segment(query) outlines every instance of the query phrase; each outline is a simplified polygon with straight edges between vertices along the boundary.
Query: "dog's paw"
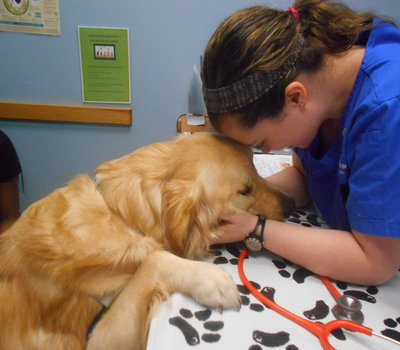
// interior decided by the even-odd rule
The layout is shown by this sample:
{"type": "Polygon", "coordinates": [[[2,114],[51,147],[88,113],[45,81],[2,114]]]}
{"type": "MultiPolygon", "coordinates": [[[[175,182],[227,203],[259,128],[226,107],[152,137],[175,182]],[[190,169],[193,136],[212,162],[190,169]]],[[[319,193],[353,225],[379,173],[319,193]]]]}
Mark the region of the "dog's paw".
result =
{"type": "Polygon", "coordinates": [[[236,286],[232,278],[222,267],[212,264],[204,262],[198,262],[192,261],[192,269],[188,270],[185,277],[185,282],[181,285],[185,290],[180,291],[185,294],[186,294],[192,298],[198,303],[207,307],[222,311],[224,309],[234,309],[239,310],[241,303],[239,294],[236,286]]]}

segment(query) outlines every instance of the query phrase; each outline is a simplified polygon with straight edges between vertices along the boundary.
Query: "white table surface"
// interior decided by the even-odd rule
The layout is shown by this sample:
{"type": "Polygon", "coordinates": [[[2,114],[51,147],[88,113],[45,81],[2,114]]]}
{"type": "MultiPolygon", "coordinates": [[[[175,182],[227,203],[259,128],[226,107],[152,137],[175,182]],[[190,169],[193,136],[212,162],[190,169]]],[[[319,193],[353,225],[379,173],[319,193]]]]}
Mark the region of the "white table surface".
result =
{"type": "MultiPolygon", "coordinates": [[[[240,279],[237,270],[238,255],[242,244],[221,246],[216,250],[217,255],[207,259],[212,263],[220,264],[229,272],[238,286],[242,299],[241,311],[225,311],[221,314],[216,311],[207,309],[195,303],[189,298],[176,294],[163,304],[151,324],[149,335],[147,350],[184,350],[188,349],[227,350],[260,350],[264,349],[293,350],[300,349],[307,350],[322,349],[319,341],[313,334],[261,304],[256,298],[247,292],[240,279]]],[[[265,250],[264,250],[245,259],[244,268],[248,279],[255,282],[259,290],[266,288],[273,292],[275,301],[295,314],[302,316],[306,314],[308,319],[325,323],[334,319],[331,309],[335,304],[334,299],[316,275],[265,250]]],[[[334,281],[340,292],[354,294],[360,298],[365,319],[364,324],[378,333],[386,334],[400,341],[400,271],[394,278],[383,286],[375,287],[364,287],[334,281]]],[[[372,337],[357,333],[340,331],[328,338],[335,349],[346,350],[370,349],[383,350],[400,350],[400,346],[376,337],[372,337]]],[[[320,222],[316,221],[316,214],[305,211],[296,211],[290,219],[295,224],[328,227],[320,222]]]]}
{"type": "MultiPolygon", "coordinates": [[[[187,350],[191,349],[202,350],[261,350],[266,349],[289,350],[318,350],[322,348],[316,336],[270,309],[262,305],[254,296],[247,292],[240,279],[237,268],[237,260],[243,244],[220,246],[216,251],[217,255],[208,259],[209,262],[221,265],[230,273],[238,287],[242,298],[242,306],[240,312],[229,310],[222,313],[205,308],[195,303],[189,298],[176,294],[162,304],[158,313],[151,323],[147,350],[187,350]]],[[[248,279],[254,283],[259,290],[268,290],[276,302],[297,315],[304,316],[313,321],[325,323],[335,319],[331,310],[336,302],[317,276],[263,249],[260,253],[250,255],[244,262],[244,269],[248,279]]],[[[400,271],[394,278],[383,286],[364,287],[334,281],[340,292],[355,295],[361,300],[364,317],[364,324],[378,333],[386,335],[400,341],[400,271]]],[[[337,350],[400,350],[400,346],[373,336],[372,337],[357,333],[340,331],[328,337],[331,343],[337,350]]],[[[259,174],[264,177],[282,169],[290,164],[290,155],[266,155],[256,154],[253,160],[259,174]]],[[[295,211],[288,221],[294,224],[326,228],[328,227],[313,210],[295,211]]]]}

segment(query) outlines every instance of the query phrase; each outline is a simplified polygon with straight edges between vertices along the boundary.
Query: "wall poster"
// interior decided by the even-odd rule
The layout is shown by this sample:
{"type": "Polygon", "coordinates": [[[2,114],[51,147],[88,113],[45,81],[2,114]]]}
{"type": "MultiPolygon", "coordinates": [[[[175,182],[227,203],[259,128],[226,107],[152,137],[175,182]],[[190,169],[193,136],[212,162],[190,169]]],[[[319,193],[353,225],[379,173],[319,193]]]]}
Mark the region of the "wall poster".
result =
{"type": "Polygon", "coordinates": [[[129,30],[126,28],[115,28],[87,27],[79,26],[78,32],[80,48],[83,100],[85,102],[120,103],[130,103],[130,69],[129,46],[129,30]]]}
{"type": "Polygon", "coordinates": [[[56,35],[60,35],[60,23],[59,0],[0,0],[0,31],[11,31],[37,34],[56,35]]]}

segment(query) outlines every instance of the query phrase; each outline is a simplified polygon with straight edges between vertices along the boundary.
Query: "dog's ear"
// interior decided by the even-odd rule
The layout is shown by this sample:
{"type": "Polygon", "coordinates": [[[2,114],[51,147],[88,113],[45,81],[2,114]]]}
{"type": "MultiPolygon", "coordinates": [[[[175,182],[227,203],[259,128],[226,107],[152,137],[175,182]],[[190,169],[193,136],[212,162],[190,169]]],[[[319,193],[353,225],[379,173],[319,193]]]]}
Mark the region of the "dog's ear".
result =
{"type": "Polygon", "coordinates": [[[194,259],[202,257],[206,254],[209,246],[209,242],[212,237],[214,231],[218,225],[218,219],[217,212],[213,206],[207,198],[202,185],[190,180],[173,179],[165,184],[162,197],[163,215],[163,220],[166,224],[166,243],[171,251],[178,255],[194,259]]]}
{"type": "Polygon", "coordinates": [[[131,227],[140,229],[148,235],[152,235],[151,229],[156,226],[159,227],[161,209],[159,208],[161,185],[164,181],[170,161],[173,148],[173,142],[161,142],[146,146],[118,159],[108,161],[100,165],[95,171],[98,187],[110,209],[120,217],[131,227]]]}

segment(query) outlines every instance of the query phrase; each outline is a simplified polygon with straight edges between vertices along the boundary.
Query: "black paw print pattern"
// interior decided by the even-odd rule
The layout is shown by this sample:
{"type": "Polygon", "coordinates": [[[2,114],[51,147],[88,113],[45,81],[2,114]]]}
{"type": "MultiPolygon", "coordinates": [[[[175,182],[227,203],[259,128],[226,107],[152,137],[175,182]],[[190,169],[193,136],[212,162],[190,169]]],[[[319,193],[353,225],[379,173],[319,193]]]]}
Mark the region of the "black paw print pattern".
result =
{"type": "MultiPolygon", "coordinates": [[[[241,251],[243,249],[244,245],[240,243],[231,243],[233,244],[216,245],[212,246],[213,250],[215,258],[214,257],[213,263],[218,265],[229,264],[234,265],[238,265],[238,262],[241,251]],[[222,255],[221,249],[225,249],[228,253],[232,255],[232,258],[228,259],[222,255]]],[[[247,255],[245,259],[248,259],[247,255]]]]}
{"type": "MultiPolygon", "coordinates": [[[[304,283],[307,277],[314,275],[312,272],[302,267],[296,267],[293,273],[288,271],[288,267],[294,268],[296,265],[289,261],[285,259],[281,258],[271,260],[278,270],[278,272],[282,277],[287,278],[292,278],[296,283],[300,284],[304,283]]],[[[322,320],[328,316],[330,312],[329,306],[322,300],[317,300],[314,307],[311,309],[304,311],[303,314],[306,318],[312,321],[318,321],[322,320]]],[[[352,291],[348,291],[343,294],[348,294],[357,297],[361,294],[361,300],[366,299],[371,302],[375,302],[375,298],[369,294],[353,290],[352,291]]],[[[331,334],[339,340],[346,340],[345,334],[342,329],[335,329],[331,334]]],[[[369,291],[376,294],[375,291],[375,287],[370,287],[369,291]]],[[[342,290],[348,286],[341,283],[342,290]]]]}
{"type": "MultiPolygon", "coordinates": [[[[286,345],[290,341],[290,337],[289,333],[283,331],[275,333],[267,333],[256,329],[253,333],[253,339],[257,344],[250,346],[249,350],[260,350],[265,349],[258,344],[263,345],[265,347],[274,348],[286,345]]],[[[298,347],[292,344],[288,344],[285,349],[288,350],[298,350],[298,347]]]]}
{"type": "Polygon", "coordinates": [[[293,274],[292,274],[285,269],[289,266],[293,266],[295,265],[291,262],[285,259],[273,259],[272,261],[275,266],[278,270],[278,272],[281,276],[285,278],[289,278],[291,277],[299,284],[304,283],[305,279],[310,276],[315,275],[312,272],[302,267],[297,267],[293,274]]]}
{"type": "Polygon", "coordinates": [[[295,210],[290,216],[287,220],[287,222],[289,222],[297,224],[308,227],[326,227],[327,225],[319,218],[317,214],[313,213],[307,213],[306,211],[300,210],[295,210]]]}
{"type": "Polygon", "coordinates": [[[396,318],[388,318],[383,321],[384,324],[387,328],[381,331],[382,334],[395,340],[400,342],[400,316],[396,318]]]}
{"type": "Polygon", "coordinates": [[[352,296],[362,301],[374,304],[376,303],[376,298],[373,296],[378,294],[379,290],[376,286],[372,286],[366,287],[365,292],[364,291],[354,290],[349,290],[348,288],[348,284],[344,282],[338,281],[337,280],[336,284],[339,289],[343,290],[343,294],[352,296]]]}
{"type": "MultiPolygon", "coordinates": [[[[265,311],[263,310],[268,306],[264,306],[264,304],[257,302],[251,302],[250,295],[251,294],[249,290],[244,285],[240,284],[241,285],[237,285],[237,287],[241,297],[241,302],[242,306],[248,306],[250,310],[257,312],[265,311]]],[[[269,299],[273,301],[274,301],[275,289],[270,287],[265,287],[261,289],[261,287],[257,282],[251,281],[250,282],[253,286],[255,288],[263,295],[269,299]]]]}
{"type": "MultiPolygon", "coordinates": [[[[263,349],[260,345],[256,344],[254,345],[253,345],[248,349],[251,350],[263,350],[263,349]]],[[[297,346],[293,345],[289,345],[284,349],[289,350],[298,350],[299,348],[297,346]]]]}
{"type": "MultiPolygon", "coordinates": [[[[290,338],[289,333],[283,331],[275,333],[270,333],[259,330],[254,330],[252,334],[252,338],[257,344],[252,345],[248,350],[259,350],[263,349],[260,345],[267,347],[279,347],[285,345],[289,342],[290,338]]],[[[257,302],[251,302],[250,295],[251,294],[248,290],[244,285],[240,284],[241,285],[237,285],[238,290],[241,296],[241,300],[242,306],[248,306],[250,310],[256,312],[260,312],[264,311],[267,306],[261,303],[257,302]]],[[[269,299],[274,301],[275,289],[271,287],[262,287],[256,282],[250,281],[253,287],[257,289],[260,293],[269,299]]],[[[299,348],[292,344],[288,344],[285,349],[288,350],[296,350],[299,348]]]]}
{"type": "Polygon", "coordinates": [[[173,317],[169,319],[169,323],[179,329],[184,337],[187,344],[192,346],[198,344],[202,341],[209,343],[214,343],[220,341],[221,335],[217,332],[224,328],[224,323],[221,321],[215,321],[209,320],[210,316],[212,315],[212,311],[209,309],[198,311],[193,313],[191,310],[183,308],[179,310],[180,315],[173,317]],[[203,326],[206,332],[201,335],[201,337],[197,329],[192,326],[188,320],[192,319],[194,317],[199,321],[203,322],[203,326]]]}
{"type": "MultiPolygon", "coordinates": [[[[299,267],[291,262],[283,258],[277,257],[272,261],[281,277],[286,278],[291,278],[298,284],[304,283],[307,277],[314,275],[313,273],[303,267],[299,267]]],[[[253,339],[257,344],[252,345],[248,350],[260,350],[264,347],[278,347],[283,346],[289,342],[289,334],[286,332],[268,333],[258,330],[253,330],[253,339]]],[[[214,246],[214,251],[215,257],[213,262],[216,264],[226,264],[237,265],[240,253],[245,245],[241,243],[214,246]],[[225,258],[219,249],[224,249],[233,257],[225,258]]],[[[364,291],[349,288],[348,284],[337,280],[336,284],[343,294],[355,297],[362,301],[374,304],[376,301],[375,295],[379,292],[378,288],[374,286],[366,287],[364,291]]],[[[300,210],[296,210],[287,221],[296,224],[308,227],[328,227],[316,214],[307,212],[300,210]]],[[[318,321],[322,320],[328,316],[330,311],[328,305],[322,300],[317,300],[314,307],[302,313],[308,319],[314,321],[318,321]]],[[[261,303],[251,301],[250,293],[244,285],[236,285],[241,296],[241,301],[242,305],[247,307],[254,312],[262,312],[268,307],[261,303]]],[[[384,335],[390,337],[396,340],[400,341],[400,317],[384,319],[383,323],[387,328],[380,332],[384,335]]],[[[275,289],[271,287],[261,287],[257,282],[251,281],[252,285],[265,296],[274,301],[275,289]]],[[[346,340],[345,333],[340,328],[332,332],[332,335],[339,340],[346,340]]],[[[294,344],[288,344],[285,349],[288,350],[294,350],[298,349],[294,344]]]]}
{"type": "MultiPolygon", "coordinates": [[[[322,300],[317,300],[315,304],[314,308],[304,311],[303,314],[306,318],[312,321],[318,321],[322,320],[328,316],[330,312],[329,306],[322,300]]],[[[332,331],[331,334],[333,336],[337,339],[340,340],[346,340],[345,334],[342,329],[339,328],[332,331]]]]}

